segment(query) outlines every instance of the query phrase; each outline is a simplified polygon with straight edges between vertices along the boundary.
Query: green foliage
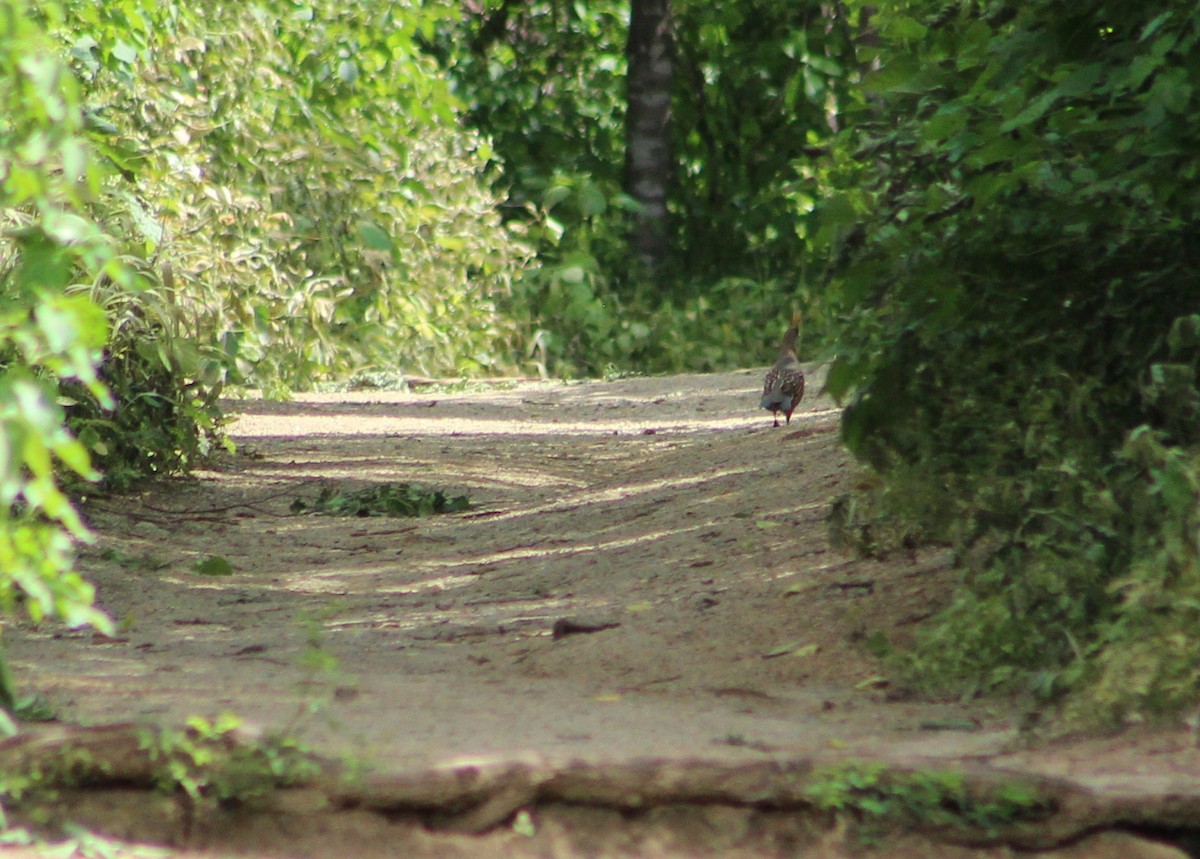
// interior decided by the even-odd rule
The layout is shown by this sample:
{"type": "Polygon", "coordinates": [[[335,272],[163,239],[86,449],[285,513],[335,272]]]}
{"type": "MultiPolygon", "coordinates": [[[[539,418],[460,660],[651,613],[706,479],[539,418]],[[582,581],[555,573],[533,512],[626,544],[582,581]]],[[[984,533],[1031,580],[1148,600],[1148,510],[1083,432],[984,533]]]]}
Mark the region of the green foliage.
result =
{"type": "Polygon", "coordinates": [[[1194,150],[1200,139],[1193,85],[1200,15],[1190,3],[1080,8],[1066,15],[1055,2],[984,5],[938,2],[881,4],[874,22],[881,46],[864,58],[876,64],[853,131],[842,141],[829,178],[835,192],[817,209],[813,249],[828,254],[830,291],[844,321],[840,355],[829,376],[830,391],[849,400],[843,423],[845,442],[882,475],[869,518],[916,520],[892,529],[951,541],[967,569],[964,587],[925,641],[913,664],[929,683],[982,689],[1026,684],[1045,697],[1082,690],[1077,711],[1108,717],[1169,710],[1196,698],[1197,652],[1179,635],[1194,624],[1197,458],[1197,265],[1193,248],[1200,223],[1194,150]]]}
{"type": "Polygon", "coordinates": [[[57,31],[84,84],[92,140],[113,171],[105,216],[141,255],[157,258],[174,273],[154,302],[173,310],[158,364],[210,392],[213,379],[261,387],[274,394],[358,369],[406,369],[424,373],[476,373],[505,363],[513,334],[495,316],[495,302],[523,261],[523,249],[500,223],[482,179],[488,146],[456,125],[457,102],[414,43],[448,12],[436,5],[314,2],[215,3],[199,7],[145,0],[100,4],[75,1],[57,31]]]}
{"type": "Polygon", "coordinates": [[[489,0],[459,19],[443,18],[427,49],[450,74],[456,90],[468,105],[464,119],[488,135],[503,162],[505,180],[510,184],[509,201],[517,210],[529,206],[549,211],[567,197],[573,181],[580,181],[569,214],[560,210],[559,222],[581,224],[606,212],[619,185],[622,166],[625,56],[628,5],[622,0],[600,0],[591,4],[523,3],[489,0]]]}
{"type": "MultiPolygon", "coordinates": [[[[241,723],[238,718],[225,713],[212,722],[196,716],[188,720],[185,731],[147,729],[140,734],[139,745],[152,762],[152,776],[158,789],[170,794],[180,793],[193,804],[226,807],[257,803],[278,789],[311,783],[321,774],[321,765],[305,747],[286,737],[269,736],[251,741],[236,735],[241,723]]],[[[108,763],[87,750],[67,745],[49,755],[30,755],[29,759],[0,773],[0,844],[38,843],[41,839],[24,829],[12,827],[7,812],[19,809],[24,819],[43,826],[55,818],[53,810],[63,790],[113,779],[108,763]]],[[[68,823],[63,828],[73,840],[45,847],[55,855],[72,855],[83,846],[112,850],[112,845],[68,823]]]]}
{"type": "MultiPolygon", "coordinates": [[[[814,309],[805,282],[804,234],[817,189],[811,162],[816,145],[828,138],[851,74],[849,30],[829,5],[762,0],[733,6],[685,2],[674,7],[675,67],[673,106],[675,168],[671,206],[673,258],[670,270],[650,281],[630,263],[626,238],[634,203],[622,190],[626,4],[614,2],[588,4],[518,3],[493,0],[455,21],[443,21],[430,48],[470,106],[466,118],[491,140],[504,165],[509,221],[533,243],[540,266],[518,280],[502,308],[517,322],[526,355],[543,373],[596,375],[608,367],[646,372],[717,369],[767,359],[782,332],[779,323],[792,303],[814,309]]],[[[826,327],[822,314],[813,311],[808,333],[820,337],[826,327]]]]}
{"type": "MultiPolygon", "coordinates": [[[[731,6],[684,2],[674,5],[675,75],[673,123],[678,186],[672,203],[680,287],[688,297],[687,278],[709,281],[752,274],[761,279],[796,272],[804,245],[796,240],[801,218],[813,205],[813,188],[800,171],[810,149],[829,135],[848,82],[852,34],[844,18],[818,3],[756,0],[731,6]]],[[[574,4],[491,2],[456,25],[443,21],[442,36],[432,48],[471,104],[467,119],[491,136],[505,163],[505,177],[511,184],[510,203],[548,212],[570,197],[569,213],[556,219],[567,232],[582,227],[592,251],[612,278],[628,283],[622,219],[611,214],[629,210],[631,202],[619,193],[624,154],[623,103],[628,4],[621,2],[574,4]],[[470,51],[455,50],[452,46],[467,41],[470,51]]]]}
{"type": "MultiPolygon", "coordinates": [[[[1200,452],[1194,444],[1183,447],[1170,443],[1172,435],[1141,426],[1132,431],[1120,454],[1122,467],[1131,469],[1125,507],[1130,518],[1121,522],[1129,539],[1129,560],[1108,588],[1118,600],[1113,620],[1101,633],[1083,677],[1091,686],[1091,698],[1075,705],[1082,710],[1099,705],[1102,716],[1115,719],[1131,709],[1146,713],[1174,712],[1194,704],[1200,677],[1200,644],[1193,633],[1200,618],[1200,527],[1200,452]]],[[[1195,402],[1194,385],[1189,400],[1195,402]]]]}
{"type": "Polygon", "coordinates": [[[211,722],[199,717],[188,718],[185,731],[146,731],[139,744],[156,763],[156,779],[160,789],[169,793],[182,792],[193,802],[214,802],[221,805],[240,805],[259,801],[278,788],[310,783],[319,773],[320,768],[307,749],[290,739],[283,737],[269,737],[250,743],[238,740],[235,735],[242,721],[228,713],[211,722]]]}
{"type": "Polygon", "coordinates": [[[786,303],[799,280],[805,280],[807,217],[817,198],[813,161],[839,124],[839,115],[855,75],[852,28],[846,8],[807,0],[753,0],[736,3],[715,3],[679,0],[672,6],[676,24],[676,85],[673,103],[673,127],[679,170],[672,206],[681,277],[710,283],[735,276],[768,283],[775,279],[775,302],[786,303]]]}
{"type": "Polygon", "coordinates": [[[0,774],[0,830],[19,834],[25,830],[11,829],[7,812],[20,808],[27,811],[35,809],[31,817],[43,816],[36,811],[39,807],[56,799],[60,789],[77,786],[86,779],[87,774],[94,771],[96,764],[90,753],[79,749],[65,748],[55,753],[49,760],[40,761],[34,760],[6,770],[0,774]]]}
{"type": "Polygon", "coordinates": [[[219,356],[189,336],[181,309],[177,306],[169,273],[160,283],[152,271],[137,277],[133,289],[121,289],[104,279],[82,292],[104,310],[110,328],[99,374],[117,406],[109,408],[70,381],[60,386],[60,400],[66,404],[67,426],[89,450],[107,488],[121,491],[148,477],[170,475],[188,471],[220,447],[231,449],[232,445],[219,434],[223,421],[218,401],[223,389],[223,364],[219,356]]]}
{"type": "Polygon", "coordinates": [[[167,849],[138,844],[130,844],[94,833],[77,826],[68,824],[63,827],[65,837],[49,839],[23,828],[10,828],[0,831],[0,846],[7,848],[25,848],[28,855],[43,857],[77,857],[81,859],[170,859],[172,852],[167,849]]]}
{"type": "Polygon", "coordinates": [[[220,577],[233,575],[234,569],[231,563],[224,556],[214,555],[209,555],[193,564],[192,569],[197,575],[220,577]]]}
{"type": "MultiPolygon", "coordinates": [[[[664,296],[657,286],[644,282],[619,290],[598,259],[584,251],[569,249],[570,237],[560,247],[541,250],[542,267],[515,282],[512,298],[503,304],[504,311],[517,321],[526,342],[526,357],[544,374],[563,376],[594,376],[610,372],[704,372],[755,363],[776,351],[786,323],[786,305],[793,302],[811,308],[809,291],[778,280],[757,280],[731,277],[715,281],[692,296],[664,296]]],[[[815,310],[810,315],[822,329],[822,315],[815,310]]]]}
{"type": "Polygon", "coordinates": [[[407,483],[383,483],[356,491],[343,491],[333,483],[323,486],[314,500],[294,499],[289,509],[295,513],[309,512],[330,515],[368,517],[372,516],[411,517],[426,516],[438,513],[454,513],[470,509],[469,498],[465,495],[450,497],[444,491],[407,483]]]}
{"type": "Polygon", "coordinates": [[[120,280],[127,275],[101,230],[86,215],[87,200],[96,192],[100,178],[79,137],[82,124],[76,87],[19,0],[0,2],[0,117],[0,218],[4,228],[0,240],[0,610],[12,613],[20,602],[32,619],[60,618],[72,625],[93,624],[108,630],[109,620],[92,607],[93,589],[72,571],[74,541],[89,538],[84,525],[60,487],[59,474],[64,471],[89,480],[96,476],[86,447],[65,429],[63,409],[57,398],[56,381],[71,380],[100,403],[111,402],[95,370],[107,333],[103,313],[85,297],[66,293],[78,271],[120,280]]]}
{"type": "Polygon", "coordinates": [[[806,794],[816,808],[848,818],[870,836],[895,828],[947,829],[984,835],[992,834],[1002,827],[1034,823],[1052,812],[1052,803],[1032,785],[1016,781],[1003,782],[985,787],[971,786],[960,772],[927,770],[906,771],[890,770],[881,764],[849,762],[814,773],[806,794]]]}

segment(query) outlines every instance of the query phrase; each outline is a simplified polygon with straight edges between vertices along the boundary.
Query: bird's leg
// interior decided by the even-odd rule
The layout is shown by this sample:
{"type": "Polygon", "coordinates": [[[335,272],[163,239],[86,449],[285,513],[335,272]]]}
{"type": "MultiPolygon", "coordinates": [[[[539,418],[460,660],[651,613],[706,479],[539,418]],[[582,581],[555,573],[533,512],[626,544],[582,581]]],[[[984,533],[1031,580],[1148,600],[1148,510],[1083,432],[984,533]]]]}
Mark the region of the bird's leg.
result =
{"type": "Polygon", "coordinates": [[[773,427],[777,427],[779,426],[777,413],[776,413],[772,416],[774,416],[774,420],[773,427]]]}

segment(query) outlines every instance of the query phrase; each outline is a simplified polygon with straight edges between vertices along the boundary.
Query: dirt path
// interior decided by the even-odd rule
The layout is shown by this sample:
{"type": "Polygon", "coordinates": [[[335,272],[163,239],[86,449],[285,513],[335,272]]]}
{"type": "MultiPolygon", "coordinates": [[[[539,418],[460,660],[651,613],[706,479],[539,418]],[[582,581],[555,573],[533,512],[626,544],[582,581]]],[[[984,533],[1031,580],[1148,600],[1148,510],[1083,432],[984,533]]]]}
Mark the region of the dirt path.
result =
{"type": "MultiPolygon", "coordinates": [[[[825,398],[809,397],[788,427],[772,428],[769,415],[756,409],[757,372],[572,384],[541,384],[481,392],[307,396],[291,403],[233,402],[231,434],[243,451],[214,469],[131,498],[96,499],[83,508],[101,539],[83,557],[102,605],[121,625],[116,639],[12,623],[6,633],[7,652],[23,691],[39,691],[72,723],[99,724],[134,719],[179,725],[186,716],[232,712],[265,729],[285,728],[324,754],[361,760],[383,780],[428,785],[419,774],[458,772],[538,772],[626,772],[655,760],[727,773],[852,756],[877,758],[909,766],[970,762],[1083,779],[1118,770],[1130,774],[1129,749],[1157,752],[1167,786],[1198,794],[1196,752],[1173,732],[1112,745],[1107,755],[1009,753],[1018,716],[1000,702],[980,706],[909,700],[886,684],[863,642],[876,632],[900,643],[945,600],[955,573],[936,553],[863,561],[829,547],[824,520],[830,499],[851,487],[857,472],[837,444],[837,412],[825,398]],[[288,508],[330,481],[350,490],[387,481],[417,482],[471,495],[471,511],[417,520],[296,515],[288,508]],[[232,564],[232,576],[199,576],[194,564],[215,554],[232,564]],[[312,670],[313,649],[335,667],[312,670]]],[[[471,830],[504,821],[534,795],[515,792],[464,824],[471,830]]],[[[725,844],[721,821],[707,821],[699,837],[643,855],[690,855],[701,844],[725,844]]],[[[505,855],[569,855],[528,839],[489,847],[505,855]]],[[[615,837],[612,821],[594,828],[597,845],[615,837]]],[[[740,822],[748,855],[767,855],[740,822]]],[[[441,840],[429,855],[461,855],[441,840]]],[[[828,844],[811,833],[790,843],[828,844]]]]}

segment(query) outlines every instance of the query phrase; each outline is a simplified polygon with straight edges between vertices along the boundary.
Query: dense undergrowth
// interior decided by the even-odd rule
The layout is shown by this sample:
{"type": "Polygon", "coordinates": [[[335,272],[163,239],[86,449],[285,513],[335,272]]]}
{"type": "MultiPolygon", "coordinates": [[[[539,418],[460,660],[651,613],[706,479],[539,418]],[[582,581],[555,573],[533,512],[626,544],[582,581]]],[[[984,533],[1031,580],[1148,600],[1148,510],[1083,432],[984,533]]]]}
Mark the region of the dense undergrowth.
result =
{"type": "Polygon", "coordinates": [[[506,221],[521,229],[536,251],[537,267],[519,279],[501,309],[520,325],[521,342],[539,367],[555,375],[595,375],[608,368],[646,372],[706,371],[767,361],[777,345],[793,307],[806,311],[805,356],[828,344],[829,320],[808,275],[807,220],[821,187],[812,154],[831,139],[838,113],[855,76],[852,26],[846,15],[813,0],[751,0],[722,4],[676,0],[672,5],[673,68],[671,134],[675,166],[669,203],[672,256],[653,277],[632,264],[626,240],[635,203],[624,190],[625,43],[629,18],[629,0],[601,0],[586,4],[485,2],[463,4],[463,14],[442,20],[428,46],[465,104],[464,120],[487,136],[499,155],[506,221]]]}
{"type": "Polygon", "coordinates": [[[829,388],[849,400],[843,427],[846,442],[879,474],[876,490],[842,505],[849,521],[903,538],[947,541],[964,564],[963,585],[908,661],[919,680],[938,689],[1028,688],[1079,717],[1109,721],[1172,712],[1196,699],[1200,645],[1193,633],[1200,616],[1200,395],[1196,380],[1200,365],[1200,187],[1193,153],[1200,144],[1194,83],[1200,14],[1183,2],[1063,9],[1055,2],[883,4],[877,19],[881,61],[851,136],[856,155],[837,164],[839,193],[824,205],[827,235],[838,235],[829,282],[846,322],[829,388]]]}

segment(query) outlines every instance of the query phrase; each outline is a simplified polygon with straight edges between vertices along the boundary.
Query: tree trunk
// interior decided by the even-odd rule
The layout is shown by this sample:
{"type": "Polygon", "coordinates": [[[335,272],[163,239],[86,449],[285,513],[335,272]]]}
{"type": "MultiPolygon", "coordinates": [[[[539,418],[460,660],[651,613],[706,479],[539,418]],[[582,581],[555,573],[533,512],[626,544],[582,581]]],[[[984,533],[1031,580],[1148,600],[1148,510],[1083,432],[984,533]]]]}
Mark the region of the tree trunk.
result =
{"type": "Polygon", "coordinates": [[[627,87],[625,191],[643,207],[635,217],[630,239],[632,251],[651,273],[659,271],[666,263],[670,252],[667,203],[672,167],[670,127],[673,54],[670,0],[632,0],[631,19],[626,51],[628,64],[627,87]]]}

